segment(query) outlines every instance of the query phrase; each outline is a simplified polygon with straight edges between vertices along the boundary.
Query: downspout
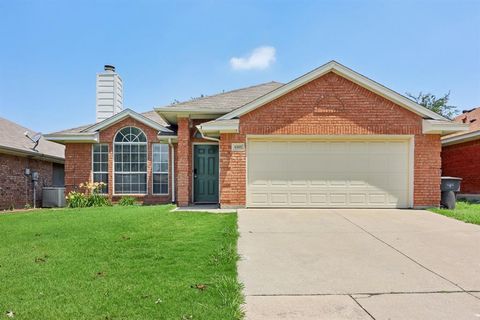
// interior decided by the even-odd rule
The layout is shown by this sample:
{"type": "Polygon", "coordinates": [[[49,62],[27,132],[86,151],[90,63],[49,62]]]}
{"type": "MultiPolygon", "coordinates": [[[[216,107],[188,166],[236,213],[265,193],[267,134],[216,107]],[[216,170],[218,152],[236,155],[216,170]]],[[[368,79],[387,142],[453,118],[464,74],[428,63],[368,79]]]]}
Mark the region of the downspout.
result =
{"type": "MultiPolygon", "coordinates": [[[[196,126],[202,137],[204,139],[212,141],[218,142],[220,146],[220,140],[219,138],[207,137],[204,134],[204,133],[201,128],[201,125],[197,125],[199,126],[196,126]]],[[[219,207],[220,205],[221,188],[220,177],[221,173],[220,168],[220,164],[218,169],[219,171],[219,180],[218,189],[219,197],[218,199],[219,203],[219,207]]],[[[220,150],[219,151],[220,153],[220,150]]]]}
{"type": "Polygon", "coordinates": [[[171,187],[172,197],[172,203],[175,203],[175,161],[174,147],[171,138],[168,139],[168,144],[170,145],[171,151],[171,170],[172,174],[171,181],[172,189],[171,187]]]}
{"type": "Polygon", "coordinates": [[[204,133],[201,128],[201,125],[197,125],[199,126],[196,126],[202,137],[204,139],[217,142],[220,142],[220,139],[219,138],[207,137],[204,135],[204,133]]]}

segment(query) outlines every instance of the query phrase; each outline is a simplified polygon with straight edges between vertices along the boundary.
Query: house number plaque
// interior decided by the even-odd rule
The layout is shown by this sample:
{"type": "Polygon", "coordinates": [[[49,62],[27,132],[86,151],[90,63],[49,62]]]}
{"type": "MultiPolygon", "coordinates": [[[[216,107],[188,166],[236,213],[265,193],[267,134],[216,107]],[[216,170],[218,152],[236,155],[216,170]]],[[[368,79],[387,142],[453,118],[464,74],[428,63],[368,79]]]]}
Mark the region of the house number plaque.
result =
{"type": "Polygon", "coordinates": [[[235,152],[245,151],[245,144],[243,143],[232,143],[231,145],[231,149],[234,153],[235,152]]]}

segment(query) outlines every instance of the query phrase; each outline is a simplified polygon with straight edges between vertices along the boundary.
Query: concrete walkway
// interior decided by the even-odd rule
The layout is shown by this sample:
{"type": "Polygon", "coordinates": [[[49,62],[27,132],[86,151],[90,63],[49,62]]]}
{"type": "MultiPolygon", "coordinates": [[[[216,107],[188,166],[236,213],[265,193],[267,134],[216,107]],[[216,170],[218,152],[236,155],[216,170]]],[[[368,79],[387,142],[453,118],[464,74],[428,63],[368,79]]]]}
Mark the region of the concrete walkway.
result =
{"type": "Polygon", "coordinates": [[[458,319],[480,319],[480,227],[458,221],[425,211],[385,209],[354,209],[242,209],[238,210],[240,231],[239,252],[242,258],[238,266],[240,279],[245,285],[247,319],[458,319]]]}

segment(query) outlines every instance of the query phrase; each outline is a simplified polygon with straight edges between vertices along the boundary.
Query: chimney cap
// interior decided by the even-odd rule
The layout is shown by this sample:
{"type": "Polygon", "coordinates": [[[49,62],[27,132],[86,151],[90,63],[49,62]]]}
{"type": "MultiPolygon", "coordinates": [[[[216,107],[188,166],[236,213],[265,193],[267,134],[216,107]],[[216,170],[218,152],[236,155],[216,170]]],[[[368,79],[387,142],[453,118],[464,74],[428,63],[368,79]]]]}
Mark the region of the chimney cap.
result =
{"type": "Polygon", "coordinates": [[[113,72],[115,72],[115,66],[111,65],[104,65],[104,70],[108,72],[108,71],[113,72]]]}

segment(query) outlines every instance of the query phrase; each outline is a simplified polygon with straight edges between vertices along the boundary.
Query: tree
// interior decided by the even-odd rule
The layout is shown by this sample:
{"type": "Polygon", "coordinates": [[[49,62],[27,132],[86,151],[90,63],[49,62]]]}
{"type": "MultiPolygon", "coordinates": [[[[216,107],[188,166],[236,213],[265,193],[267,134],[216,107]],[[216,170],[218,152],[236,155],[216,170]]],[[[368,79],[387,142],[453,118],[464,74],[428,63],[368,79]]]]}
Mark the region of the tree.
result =
{"type": "Polygon", "coordinates": [[[406,95],[410,98],[419,104],[445,117],[450,119],[460,112],[457,107],[448,104],[450,96],[450,92],[438,98],[434,95],[430,93],[425,93],[419,92],[418,96],[407,92],[406,95]]]}

